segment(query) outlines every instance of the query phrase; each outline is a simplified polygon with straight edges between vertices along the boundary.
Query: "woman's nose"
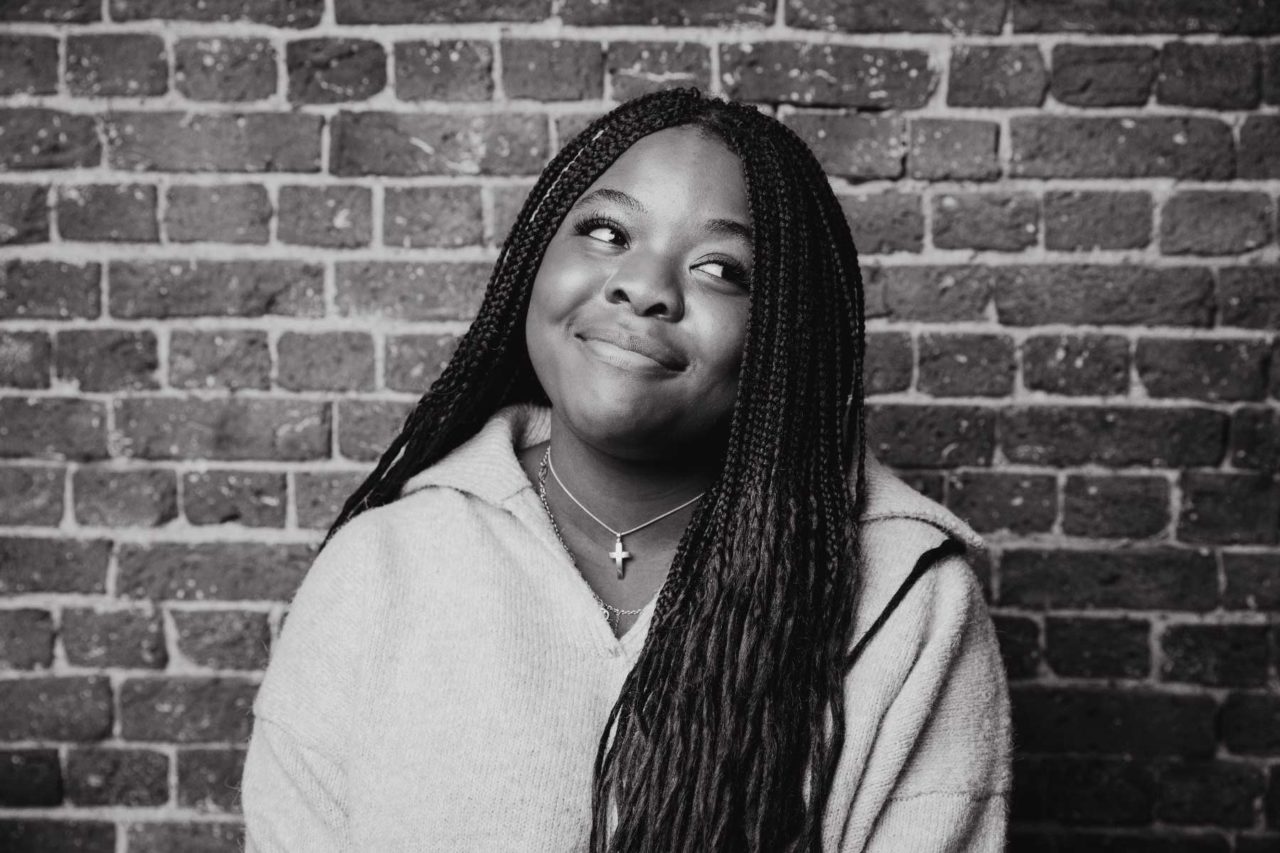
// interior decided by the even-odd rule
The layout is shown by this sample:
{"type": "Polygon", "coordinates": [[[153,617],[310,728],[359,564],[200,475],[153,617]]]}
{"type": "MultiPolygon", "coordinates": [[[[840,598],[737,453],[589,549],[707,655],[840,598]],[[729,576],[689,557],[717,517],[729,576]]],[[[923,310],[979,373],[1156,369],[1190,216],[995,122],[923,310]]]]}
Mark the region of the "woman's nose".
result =
{"type": "Polygon", "coordinates": [[[673,264],[662,258],[633,251],[628,258],[620,264],[605,283],[605,298],[612,303],[626,303],[637,316],[677,321],[683,316],[684,304],[678,274],[673,264]]]}

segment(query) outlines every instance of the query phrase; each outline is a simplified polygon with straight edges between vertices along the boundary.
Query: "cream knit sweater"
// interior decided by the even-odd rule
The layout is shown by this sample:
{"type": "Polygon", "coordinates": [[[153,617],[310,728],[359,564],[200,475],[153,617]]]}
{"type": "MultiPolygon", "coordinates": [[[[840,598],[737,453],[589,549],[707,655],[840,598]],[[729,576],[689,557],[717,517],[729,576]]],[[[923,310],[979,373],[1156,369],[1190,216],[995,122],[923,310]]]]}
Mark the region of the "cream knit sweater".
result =
{"type": "MultiPolygon", "coordinates": [[[[653,602],[622,638],[615,638],[581,577],[565,555],[513,451],[548,438],[548,410],[517,406],[499,413],[471,440],[408,483],[400,500],[357,516],[320,553],[295,598],[257,699],[242,791],[249,852],[422,851],[584,851],[588,835],[593,761],[603,724],[646,638],[653,602]]],[[[913,851],[997,851],[1003,849],[1010,775],[1009,697],[992,624],[977,581],[965,561],[953,557],[933,567],[916,583],[852,668],[847,681],[847,736],[824,825],[824,849],[852,853],[909,853],[913,851]]],[[[862,532],[866,572],[856,616],[858,636],[872,623],[922,553],[950,536],[981,548],[970,528],[871,461],[868,468],[868,510],[862,532]]]]}

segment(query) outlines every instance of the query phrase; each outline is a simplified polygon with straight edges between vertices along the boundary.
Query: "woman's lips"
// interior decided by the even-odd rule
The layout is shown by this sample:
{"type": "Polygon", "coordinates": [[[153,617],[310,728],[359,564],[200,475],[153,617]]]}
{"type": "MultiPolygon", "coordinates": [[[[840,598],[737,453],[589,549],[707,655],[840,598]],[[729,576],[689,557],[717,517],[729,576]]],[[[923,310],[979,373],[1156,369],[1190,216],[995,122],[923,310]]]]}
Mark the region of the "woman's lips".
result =
{"type": "Polygon", "coordinates": [[[591,327],[577,332],[576,336],[597,354],[621,366],[635,366],[656,365],[670,371],[680,371],[687,367],[687,362],[680,353],[673,348],[651,337],[636,334],[614,327],[591,327]]]}

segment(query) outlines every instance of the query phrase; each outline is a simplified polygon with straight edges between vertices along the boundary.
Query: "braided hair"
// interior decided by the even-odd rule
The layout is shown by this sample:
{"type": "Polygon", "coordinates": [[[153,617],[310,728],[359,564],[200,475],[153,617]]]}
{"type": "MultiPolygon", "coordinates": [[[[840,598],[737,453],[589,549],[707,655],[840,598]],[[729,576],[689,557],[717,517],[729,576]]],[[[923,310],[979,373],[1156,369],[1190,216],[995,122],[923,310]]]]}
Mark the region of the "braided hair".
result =
{"type": "Polygon", "coordinates": [[[675,89],[630,100],[593,122],[552,160],[533,187],[499,255],[479,312],[444,371],[416,406],[371,475],[348,499],[325,541],[356,514],[396,499],[404,483],[470,437],[500,406],[523,401],[547,402],[525,350],[524,321],[535,276],[553,234],[579,196],[637,139],[666,128],[688,124],[723,141],[742,163],[754,237],[749,318],[736,401],[730,419],[720,473],[699,503],[678,546],[667,580],[658,595],[646,643],[621,690],[601,737],[595,762],[591,839],[592,853],[820,850],[823,818],[844,738],[844,687],[858,579],[857,519],[863,506],[863,308],[861,276],[850,231],[820,165],[804,143],[783,124],[749,106],[709,98],[692,89],[675,89]]]}

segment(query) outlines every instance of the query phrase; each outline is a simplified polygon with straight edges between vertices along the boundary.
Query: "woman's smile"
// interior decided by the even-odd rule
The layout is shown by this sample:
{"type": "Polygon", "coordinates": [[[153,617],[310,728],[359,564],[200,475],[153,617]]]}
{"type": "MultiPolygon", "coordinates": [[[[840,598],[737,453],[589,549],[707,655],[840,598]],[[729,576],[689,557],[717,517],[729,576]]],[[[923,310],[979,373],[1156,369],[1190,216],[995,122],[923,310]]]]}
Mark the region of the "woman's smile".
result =
{"type": "Polygon", "coordinates": [[[678,373],[687,368],[688,361],[677,349],[651,336],[633,333],[619,327],[600,324],[593,324],[576,331],[575,336],[594,357],[610,365],[632,371],[664,375],[678,373]]]}

